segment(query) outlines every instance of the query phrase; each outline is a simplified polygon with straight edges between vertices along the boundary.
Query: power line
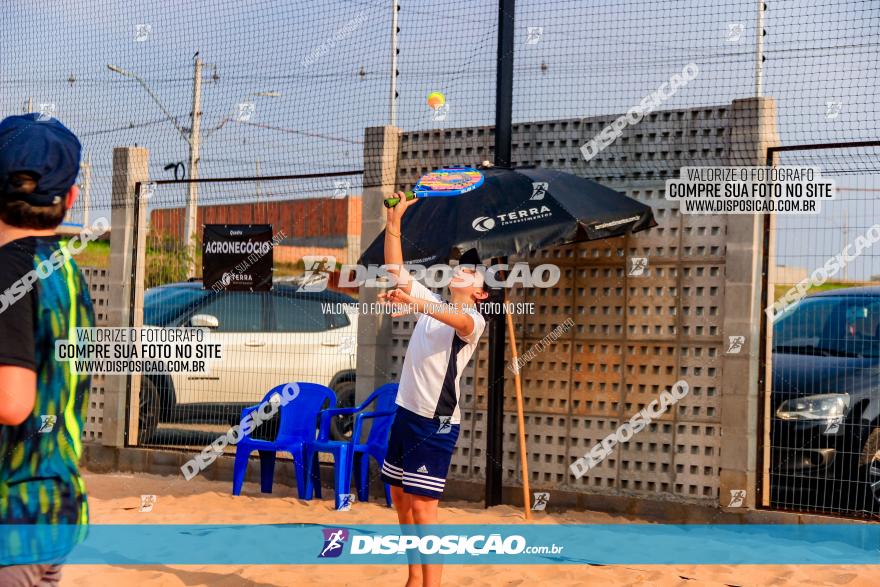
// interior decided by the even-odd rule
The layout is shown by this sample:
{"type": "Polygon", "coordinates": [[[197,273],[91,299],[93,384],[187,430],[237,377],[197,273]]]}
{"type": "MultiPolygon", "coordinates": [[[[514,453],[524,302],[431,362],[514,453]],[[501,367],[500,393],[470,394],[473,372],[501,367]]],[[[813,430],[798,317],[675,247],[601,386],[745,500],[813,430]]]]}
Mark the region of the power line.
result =
{"type": "Polygon", "coordinates": [[[92,136],[141,128],[152,126],[162,123],[167,122],[167,119],[163,117],[149,122],[134,124],[136,123],[130,123],[126,126],[122,126],[114,128],[91,131],[79,133],[80,137],[92,136]]]}

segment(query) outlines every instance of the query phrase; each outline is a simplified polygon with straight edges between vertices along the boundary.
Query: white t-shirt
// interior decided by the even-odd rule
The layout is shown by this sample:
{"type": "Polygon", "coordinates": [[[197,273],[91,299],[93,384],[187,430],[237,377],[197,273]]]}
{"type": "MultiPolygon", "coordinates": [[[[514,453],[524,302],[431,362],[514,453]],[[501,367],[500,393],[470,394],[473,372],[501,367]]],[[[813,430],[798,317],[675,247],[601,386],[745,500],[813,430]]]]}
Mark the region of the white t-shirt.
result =
{"type": "MultiPolygon", "coordinates": [[[[465,337],[458,336],[454,328],[428,315],[420,315],[408,345],[403,364],[396,403],[407,410],[428,418],[451,416],[450,424],[458,424],[460,420],[459,398],[460,394],[460,375],[473,355],[485,326],[485,319],[474,307],[465,310],[474,320],[474,330],[465,337]]],[[[410,294],[416,298],[442,303],[441,298],[413,279],[410,294]]]]}

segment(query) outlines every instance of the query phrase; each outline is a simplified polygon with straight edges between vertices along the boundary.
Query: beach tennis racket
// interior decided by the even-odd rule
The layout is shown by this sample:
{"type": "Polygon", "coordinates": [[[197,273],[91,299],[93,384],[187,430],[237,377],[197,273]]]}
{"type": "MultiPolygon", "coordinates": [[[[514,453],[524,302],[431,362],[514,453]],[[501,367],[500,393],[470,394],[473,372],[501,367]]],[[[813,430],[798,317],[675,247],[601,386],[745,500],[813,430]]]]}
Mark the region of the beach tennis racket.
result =
{"type": "MultiPolygon", "coordinates": [[[[412,190],[405,192],[406,199],[411,200],[415,198],[432,197],[448,197],[457,196],[474,190],[482,185],[485,179],[481,172],[469,167],[448,167],[432,171],[422,176],[412,190]]],[[[393,197],[384,199],[385,208],[393,208],[399,203],[400,198],[393,197]]]]}

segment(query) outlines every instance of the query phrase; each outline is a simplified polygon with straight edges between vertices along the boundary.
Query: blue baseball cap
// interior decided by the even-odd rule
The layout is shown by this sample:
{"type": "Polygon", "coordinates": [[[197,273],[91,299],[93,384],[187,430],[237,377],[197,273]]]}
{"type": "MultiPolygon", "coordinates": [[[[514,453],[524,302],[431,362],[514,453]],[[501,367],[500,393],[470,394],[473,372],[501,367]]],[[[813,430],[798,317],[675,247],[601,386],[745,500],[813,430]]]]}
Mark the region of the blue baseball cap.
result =
{"type": "Polygon", "coordinates": [[[38,113],[10,116],[0,121],[0,197],[24,201],[34,206],[50,206],[61,202],[75,182],[80,170],[81,144],[77,137],[57,119],[46,117],[38,113]],[[7,193],[7,183],[12,173],[29,172],[36,177],[38,187],[31,193],[7,193]]]}

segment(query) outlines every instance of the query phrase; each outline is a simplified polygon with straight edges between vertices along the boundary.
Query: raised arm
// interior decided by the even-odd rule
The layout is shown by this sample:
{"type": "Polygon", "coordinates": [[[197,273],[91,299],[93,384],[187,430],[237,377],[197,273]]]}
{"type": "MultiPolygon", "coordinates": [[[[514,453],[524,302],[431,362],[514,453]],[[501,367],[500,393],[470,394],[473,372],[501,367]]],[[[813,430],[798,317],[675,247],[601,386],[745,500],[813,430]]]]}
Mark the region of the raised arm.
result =
{"type": "Polygon", "coordinates": [[[402,236],[401,229],[403,216],[407,209],[417,203],[419,199],[407,200],[403,192],[399,192],[393,195],[401,200],[394,208],[387,209],[387,214],[384,247],[385,263],[389,272],[397,276],[398,282],[397,288],[409,294],[411,290],[411,277],[403,266],[404,261],[402,249],[402,236]]]}
{"type": "Polygon", "coordinates": [[[433,300],[415,296],[403,291],[402,288],[396,288],[386,292],[379,294],[379,300],[393,304],[397,304],[407,307],[404,311],[391,315],[394,317],[401,316],[411,312],[420,313],[430,316],[443,323],[454,328],[460,337],[465,338],[471,336],[474,331],[475,323],[470,313],[460,306],[440,301],[439,299],[433,300]]]}

